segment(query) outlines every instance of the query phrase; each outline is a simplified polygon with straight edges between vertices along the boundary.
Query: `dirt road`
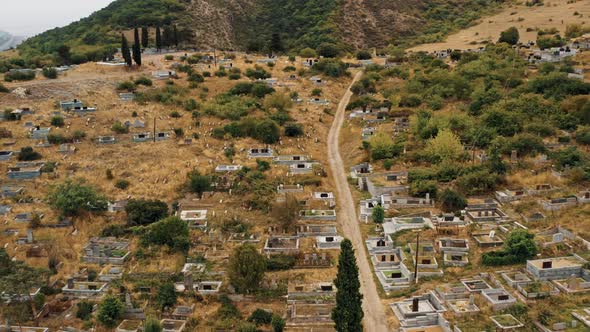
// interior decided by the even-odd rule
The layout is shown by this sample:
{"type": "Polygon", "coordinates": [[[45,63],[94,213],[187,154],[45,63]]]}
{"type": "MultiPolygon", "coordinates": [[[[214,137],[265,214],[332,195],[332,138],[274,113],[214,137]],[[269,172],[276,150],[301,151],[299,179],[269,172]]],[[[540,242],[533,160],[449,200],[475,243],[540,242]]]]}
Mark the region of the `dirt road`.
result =
{"type": "MultiPolygon", "coordinates": [[[[356,205],[353,199],[347,180],[346,171],[339,150],[339,136],[341,128],[345,118],[345,109],[351,97],[352,93],[349,87],[339,103],[335,118],[331,127],[328,138],[328,149],[329,165],[335,181],[339,209],[338,214],[338,218],[342,226],[345,237],[350,239],[356,251],[357,263],[359,267],[361,287],[361,293],[363,294],[364,330],[370,332],[385,332],[389,330],[384,309],[379,297],[373,275],[371,266],[367,258],[365,246],[360,229],[356,211],[356,205]]],[[[362,72],[358,72],[351,83],[351,85],[361,78],[362,72]]]]}

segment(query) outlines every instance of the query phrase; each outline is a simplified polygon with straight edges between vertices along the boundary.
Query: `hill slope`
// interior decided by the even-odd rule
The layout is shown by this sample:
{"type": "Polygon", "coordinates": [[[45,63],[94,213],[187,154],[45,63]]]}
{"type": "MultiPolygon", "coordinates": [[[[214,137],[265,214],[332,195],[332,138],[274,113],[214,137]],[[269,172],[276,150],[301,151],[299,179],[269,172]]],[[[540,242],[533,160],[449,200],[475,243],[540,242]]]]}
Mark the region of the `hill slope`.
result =
{"type": "Polygon", "coordinates": [[[71,47],[75,54],[93,60],[111,52],[119,40],[118,34],[136,26],[177,25],[181,34],[183,45],[201,48],[215,47],[226,49],[247,49],[260,51],[265,50],[273,34],[278,35],[285,49],[315,48],[323,42],[332,42],[346,49],[386,46],[392,39],[398,40],[421,35],[420,41],[438,41],[451,31],[465,27],[485,12],[497,7],[499,2],[488,0],[338,0],[116,0],[110,5],[86,18],[62,28],[50,30],[28,40],[19,48],[22,54],[29,56],[39,56],[56,53],[59,47],[65,44],[71,47]]]}

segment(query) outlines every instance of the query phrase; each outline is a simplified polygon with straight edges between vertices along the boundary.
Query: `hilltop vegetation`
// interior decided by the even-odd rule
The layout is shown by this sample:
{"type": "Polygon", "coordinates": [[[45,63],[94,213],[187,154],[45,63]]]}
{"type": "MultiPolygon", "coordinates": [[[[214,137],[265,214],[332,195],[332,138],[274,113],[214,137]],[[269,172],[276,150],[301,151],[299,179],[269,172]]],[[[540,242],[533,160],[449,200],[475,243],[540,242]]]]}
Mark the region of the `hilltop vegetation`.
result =
{"type": "MultiPolygon", "coordinates": [[[[136,27],[150,27],[149,38],[153,44],[155,27],[177,26],[182,46],[197,47],[235,48],[263,52],[296,52],[305,48],[317,49],[330,47],[338,52],[353,52],[356,48],[383,47],[392,43],[402,45],[440,40],[450,32],[467,26],[483,14],[497,8],[500,1],[480,0],[476,1],[456,0],[419,0],[409,3],[388,2],[384,3],[359,4],[349,1],[327,0],[310,0],[306,1],[284,0],[279,1],[265,0],[233,0],[222,4],[209,0],[188,1],[184,0],[117,0],[86,18],[62,28],[53,29],[29,39],[19,46],[20,55],[25,61],[24,66],[42,66],[67,62],[77,63],[100,60],[112,56],[119,45],[120,34],[136,27]]],[[[0,68],[19,68],[14,64],[4,64],[0,68]]]]}

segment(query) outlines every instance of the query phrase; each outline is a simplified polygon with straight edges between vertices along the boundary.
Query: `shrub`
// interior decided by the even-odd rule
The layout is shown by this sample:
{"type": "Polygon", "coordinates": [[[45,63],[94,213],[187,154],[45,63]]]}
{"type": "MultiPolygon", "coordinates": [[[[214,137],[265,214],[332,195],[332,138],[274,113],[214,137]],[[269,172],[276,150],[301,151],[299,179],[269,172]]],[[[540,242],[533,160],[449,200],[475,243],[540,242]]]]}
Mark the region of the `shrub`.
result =
{"type": "Polygon", "coordinates": [[[8,82],[16,81],[20,81],[33,80],[35,77],[35,72],[32,70],[27,70],[23,71],[15,71],[9,72],[4,75],[4,80],[8,82]]]}
{"type": "Polygon", "coordinates": [[[59,127],[63,127],[65,124],[64,118],[60,116],[55,116],[51,118],[51,122],[50,122],[52,126],[59,127]]]}
{"type": "Polygon", "coordinates": [[[102,302],[100,305],[97,316],[97,320],[103,325],[109,328],[113,328],[122,317],[124,310],[124,305],[116,296],[108,295],[102,302]]]}
{"type": "Polygon", "coordinates": [[[173,307],[177,301],[177,297],[175,289],[174,284],[170,282],[166,282],[158,287],[156,298],[157,303],[160,305],[160,308],[173,307]]]}
{"type": "Polygon", "coordinates": [[[245,75],[249,78],[258,80],[262,79],[266,79],[271,77],[271,74],[269,73],[263,68],[257,65],[256,64],[254,68],[248,68],[245,73],[245,75]]]}
{"type": "Polygon", "coordinates": [[[123,190],[127,189],[129,187],[130,183],[129,181],[124,179],[119,179],[121,180],[115,181],[117,182],[113,185],[117,188],[123,190]]]}
{"type": "Polygon", "coordinates": [[[211,186],[212,180],[210,176],[202,175],[196,170],[188,174],[189,180],[189,188],[192,192],[197,193],[201,198],[203,193],[211,190],[211,186]]]}
{"type": "Polygon", "coordinates": [[[296,262],[296,258],[291,255],[277,254],[279,255],[273,255],[266,259],[266,267],[268,271],[273,271],[288,270],[292,268],[296,262]]]}
{"type": "Polygon", "coordinates": [[[10,90],[4,86],[4,85],[0,83],[0,93],[6,93],[10,92],[10,90]]]}
{"type": "Polygon", "coordinates": [[[49,79],[56,79],[58,75],[57,70],[54,68],[49,68],[45,67],[47,68],[43,68],[42,72],[43,76],[49,79]]]}
{"type": "Polygon", "coordinates": [[[284,128],[285,136],[292,137],[296,137],[301,136],[304,134],[303,125],[296,123],[287,123],[284,128]]]}
{"type": "Polygon", "coordinates": [[[318,55],[321,56],[328,58],[334,58],[338,56],[340,52],[340,48],[335,44],[331,43],[321,43],[316,50],[318,55]]]}
{"type": "Polygon", "coordinates": [[[188,77],[188,81],[191,82],[201,83],[205,81],[203,76],[201,74],[197,73],[193,73],[188,77]]]}
{"type": "Polygon", "coordinates": [[[135,91],[136,87],[135,83],[131,81],[126,81],[118,83],[116,89],[120,91],[135,91]]]}
{"type": "Polygon", "coordinates": [[[171,61],[174,60],[174,56],[172,55],[165,55],[164,59],[167,61],[171,61]]]}
{"type": "Polygon", "coordinates": [[[166,245],[171,249],[183,252],[187,252],[190,246],[189,235],[189,231],[187,223],[177,217],[168,217],[160,221],[150,225],[146,233],[143,234],[142,239],[142,243],[145,244],[166,245]]]}
{"type": "Polygon", "coordinates": [[[372,58],[372,56],[370,52],[366,50],[361,50],[357,52],[356,57],[359,60],[368,60],[372,58]]]}
{"type": "Polygon", "coordinates": [[[134,81],[135,85],[141,85],[148,86],[152,86],[152,80],[144,76],[141,76],[134,81]]]}
{"type": "Polygon", "coordinates": [[[85,300],[78,303],[77,302],[77,306],[76,317],[83,320],[88,320],[91,318],[93,309],[93,305],[87,301],[86,302],[85,300]]]}
{"type": "Polygon", "coordinates": [[[54,144],[58,145],[66,142],[67,140],[63,135],[59,134],[50,134],[47,136],[47,140],[50,144],[54,144]]]}
{"type": "Polygon", "coordinates": [[[303,58],[316,58],[317,56],[317,54],[315,50],[311,48],[305,48],[301,50],[300,49],[299,55],[303,58]]]}
{"type": "Polygon", "coordinates": [[[453,212],[464,209],[467,204],[467,201],[462,195],[457,192],[450,189],[446,189],[439,195],[439,200],[441,205],[441,209],[445,212],[453,212]]]}
{"type": "Polygon", "coordinates": [[[405,95],[400,98],[400,100],[398,104],[399,107],[416,107],[421,105],[422,104],[422,100],[420,96],[416,95],[405,95]]]}
{"type": "Polygon", "coordinates": [[[270,324],[272,320],[272,313],[269,312],[265,310],[258,308],[250,315],[250,316],[247,321],[252,322],[258,325],[263,325],[270,324]]]}
{"type": "Polygon", "coordinates": [[[164,202],[157,200],[131,199],[128,203],[125,208],[127,215],[127,223],[129,226],[146,225],[153,223],[168,216],[168,205],[164,202]]]}
{"type": "Polygon", "coordinates": [[[318,88],[314,88],[311,92],[311,95],[314,96],[321,96],[322,94],[322,89],[318,88]]]}
{"type": "Polygon", "coordinates": [[[32,147],[23,147],[21,149],[17,159],[20,161],[31,161],[38,160],[42,158],[41,154],[35,151],[34,151],[32,147]]]}
{"type": "Polygon", "coordinates": [[[519,33],[517,28],[515,27],[511,27],[506,30],[502,32],[501,33],[498,42],[502,42],[507,43],[510,45],[515,45],[518,43],[519,39],[519,33]]]}
{"type": "Polygon", "coordinates": [[[177,111],[173,111],[170,113],[170,117],[175,118],[180,118],[181,116],[181,114],[177,111]]]}
{"type": "Polygon", "coordinates": [[[199,108],[199,106],[195,99],[190,98],[184,102],[184,109],[187,111],[193,111],[199,108]]]}
{"type": "Polygon", "coordinates": [[[275,314],[272,317],[271,325],[273,329],[273,332],[283,332],[284,329],[286,324],[284,319],[281,317],[275,314]]]}
{"type": "Polygon", "coordinates": [[[581,127],[577,129],[576,134],[576,142],[577,142],[584,145],[590,145],[590,127],[581,127]]]}
{"type": "Polygon", "coordinates": [[[313,72],[321,73],[330,77],[337,78],[346,75],[347,71],[347,65],[342,62],[342,61],[334,59],[322,59],[314,64],[312,67],[313,72]]]}
{"type": "Polygon", "coordinates": [[[69,179],[58,185],[52,186],[47,196],[47,203],[53,208],[59,210],[62,215],[67,216],[76,216],[83,212],[105,211],[107,207],[107,201],[105,197],[97,193],[94,187],[87,185],[81,180],[73,181],[69,179]]]}
{"type": "Polygon", "coordinates": [[[111,130],[118,134],[125,134],[129,132],[129,128],[121,123],[120,121],[117,121],[112,125],[111,130]]]}

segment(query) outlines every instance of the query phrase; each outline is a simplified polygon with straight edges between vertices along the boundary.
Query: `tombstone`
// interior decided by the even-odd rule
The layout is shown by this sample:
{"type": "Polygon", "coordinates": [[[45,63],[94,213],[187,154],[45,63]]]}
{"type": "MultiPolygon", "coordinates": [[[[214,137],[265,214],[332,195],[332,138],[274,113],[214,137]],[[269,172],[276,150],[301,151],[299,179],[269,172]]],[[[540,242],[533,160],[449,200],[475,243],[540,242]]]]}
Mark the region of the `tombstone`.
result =
{"type": "Polygon", "coordinates": [[[194,285],[192,275],[191,273],[185,273],[184,277],[184,281],[185,291],[193,291],[194,289],[194,285]]]}
{"type": "Polygon", "coordinates": [[[475,298],[473,294],[470,294],[469,299],[469,306],[473,306],[474,304],[474,302],[475,298]]]}
{"type": "Polygon", "coordinates": [[[130,293],[125,293],[125,303],[128,309],[129,308],[133,308],[133,303],[132,305],[131,297],[130,293]]]}
{"type": "Polygon", "coordinates": [[[69,289],[73,289],[74,287],[74,279],[72,278],[68,278],[67,281],[67,288],[69,289]]]}
{"type": "Polygon", "coordinates": [[[27,229],[27,243],[33,243],[34,241],[33,234],[33,230],[31,229],[27,229]]]}
{"type": "Polygon", "coordinates": [[[517,162],[518,154],[516,150],[512,150],[511,153],[511,158],[510,156],[511,163],[515,163],[517,162]]]}
{"type": "Polygon", "coordinates": [[[418,312],[419,310],[419,298],[413,298],[412,301],[412,312],[418,312]]]}
{"type": "Polygon", "coordinates": [[[564,235],[561,233],[556,233],[554,234],[553,234],[552,238],[552,242],[556,242],[555,243],[559,242],[563,242],[564,238],[564,235]]]}
{"type": "Polygon", "coordinates": [[[489,237],[491,239],[493,239],[495,236],[495,232],[493,229],[491,232],[490,230],[489,237]]]}
{"type": "Polygon", "coordinates": [[[565,322],[558,322],[553,324],[553,330],[557,331],[561,331],[566,329],[566,327],[567,327],[565,322]]]}

